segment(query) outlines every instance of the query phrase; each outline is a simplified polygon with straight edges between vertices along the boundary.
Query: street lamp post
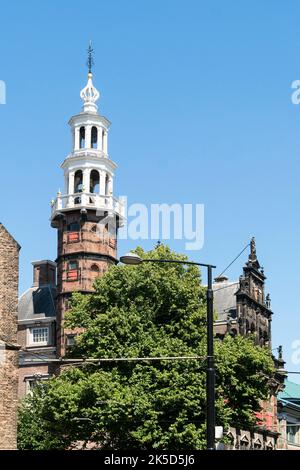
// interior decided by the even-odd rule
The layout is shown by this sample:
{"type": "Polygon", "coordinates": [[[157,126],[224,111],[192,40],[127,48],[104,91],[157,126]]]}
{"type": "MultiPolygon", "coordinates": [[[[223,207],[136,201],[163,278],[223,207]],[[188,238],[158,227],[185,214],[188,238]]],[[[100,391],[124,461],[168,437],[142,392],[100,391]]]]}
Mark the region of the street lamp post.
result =
{"type": "Polygon", "coordinates": [[[212,269],[217,267],[213,265],[186,261],[158,259],[142,259],[135,253],[131,252],[119,258],[121,262],[128,265],[137,265],[143,262],[172,263],[201,266],[207,268],[207,358],[206,381],[206,436],[207,450],[215,450],[215,377],[214,354],[213,314],[213,300],[212,277],[212,269]]]}

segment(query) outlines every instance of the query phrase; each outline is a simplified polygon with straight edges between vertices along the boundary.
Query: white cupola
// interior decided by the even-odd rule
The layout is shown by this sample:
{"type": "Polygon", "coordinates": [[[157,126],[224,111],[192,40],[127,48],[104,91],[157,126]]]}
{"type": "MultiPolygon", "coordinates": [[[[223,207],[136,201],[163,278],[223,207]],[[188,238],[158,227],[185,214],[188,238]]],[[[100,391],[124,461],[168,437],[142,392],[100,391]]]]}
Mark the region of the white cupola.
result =
{"type": "Polygon", "coordinates": [[[69,124],[71,128],[72,140],[72,147],[71,152],[60,166],[64,171],[64,194],[58,193],[56,199],[51,201],[52,209],[52,221],[58,213],[75,209],[108,210],[120,214],[121,206],[119,202],[113,195],[113,186],[114,172],[117,166],[108,156],[108,132],[110,125],[109,120],[98,113],[98,107],[96,103],[100,96],[99,92],[93,84],[92,63],[92,49],[90,44],[88,63],[89,67],[87,85],[79,92],[83,103],[82,111],[70,119],[69,124]]]}
{"type": "Polygon", "coordinates": [[[81,90],[80,95],[80,96],[84,103],[83,108],[83,112],[92,112],[96,113],[98,108],[95,102],[99,99],[100,95],[99,91],[94,87],[92,80],[93,76],[91,72],[89,72],[88,75],[88,81],[86,86],[81,90]]]}

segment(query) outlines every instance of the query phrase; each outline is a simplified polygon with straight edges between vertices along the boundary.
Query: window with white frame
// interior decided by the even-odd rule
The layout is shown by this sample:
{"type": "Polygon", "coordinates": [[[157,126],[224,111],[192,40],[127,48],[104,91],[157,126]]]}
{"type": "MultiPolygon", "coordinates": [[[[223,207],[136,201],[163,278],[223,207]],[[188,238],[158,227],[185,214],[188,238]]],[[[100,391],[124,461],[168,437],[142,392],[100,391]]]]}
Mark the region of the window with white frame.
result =
{"type": "Polygon", "coordinates": [[[28,344],[34,346],[47,346],[49,343],[49,326],[44,326],[42,327],[33,327],[29,329],[29,338],[28,344]]]}
{"type": "Polygon", "coordinates": [[[298,443],[299,439],[298,438],[300,427],[299,425],[291,423],[287,423],[287,441],[290,443],[294,444],[298,443]]]}
{"type": "Polygon", "coordinates": [[[35,387],[37,387],[37,385],[43,385],[49,378],[49,374],[45,375],[35,374],[37,375],[26,377],[24,378],[25,382],[26,394],[32,394],[34,390],[35,387]]]}

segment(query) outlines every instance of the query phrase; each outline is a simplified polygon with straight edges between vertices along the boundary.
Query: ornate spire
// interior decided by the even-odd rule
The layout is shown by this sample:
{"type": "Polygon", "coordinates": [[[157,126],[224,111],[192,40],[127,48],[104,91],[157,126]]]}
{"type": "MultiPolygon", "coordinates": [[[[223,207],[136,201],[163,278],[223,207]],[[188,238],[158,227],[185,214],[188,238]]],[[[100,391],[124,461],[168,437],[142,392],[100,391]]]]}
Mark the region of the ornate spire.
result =
{"type": "Polygon", "coordinates": [[[88,51],[87,49],[88,55],[87,65],[88,67],[88,81],[86,86],[81,90],[80,95],[81,99],[82,99],[84,104],[83,108],[83,112],[87,112],[96,113],[98,108],[96,102],[100,96],[99,92],[93,84],[92,80],[93,76],[92,71],[92,67],[94,63],[93,56],[94,51],[90,40],[88,51]]]}
{"type": "Polygon", "coordinates": [[[88,54],[88,58],[87,62],[88,70],[89,73],[92,73],[92,67],[94,64],[93,56],[94,52],[94,50],[92,46],[92,42],[90,39],[88,50],[87,49],[88,54]]]}
{"type": "Polygon", "coordinates": [[[250,251],[249,260],[254,261],[257,259],[256,252],[256,248],[255,237],[252,237],[250,243],[250,251]]]}
{"type": "MultiPolygon", "coordinates": [[[[250,253],[248,259],[248,263],[247,261],[246,266],[250,267],[254,267],[257,271],[258,270],[260,269],[260,265],[257,258],[256,248],[256,244],[255,239],[256,238],[252,237],[250,243],[250,253]]],[[[261,274],[264,276],[263,270],[261,274]]]]}

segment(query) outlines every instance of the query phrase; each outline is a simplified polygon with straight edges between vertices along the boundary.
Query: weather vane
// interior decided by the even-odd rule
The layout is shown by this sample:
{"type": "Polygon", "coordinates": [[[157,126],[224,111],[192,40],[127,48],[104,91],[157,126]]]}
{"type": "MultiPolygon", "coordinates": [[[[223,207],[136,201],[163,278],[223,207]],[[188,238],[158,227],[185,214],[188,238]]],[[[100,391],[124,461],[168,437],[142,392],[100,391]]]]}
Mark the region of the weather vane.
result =
{"type": "Polygon", "coordinates": [[[92,71],[92,67],[94,64],[93,53],[94,55],[94,50],[92,46],[92,41],[90,41],[89,44],[88,51],[87,49],[88,54],[88,58],[87,63],[89,73],[93,72],[92,71]]]}

